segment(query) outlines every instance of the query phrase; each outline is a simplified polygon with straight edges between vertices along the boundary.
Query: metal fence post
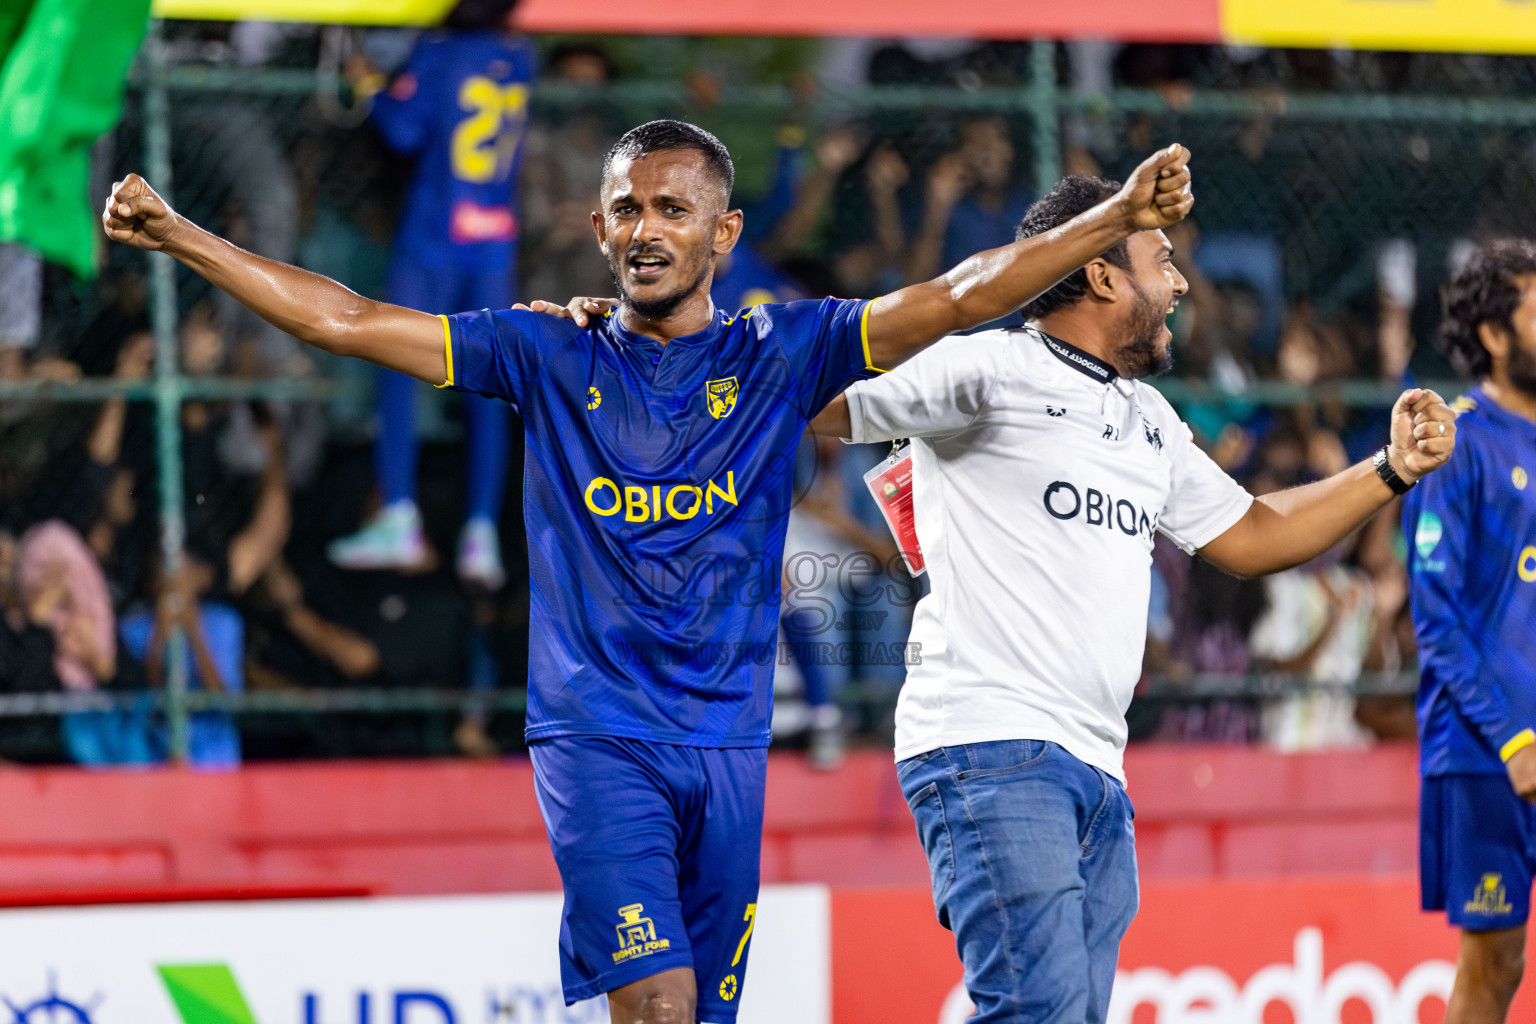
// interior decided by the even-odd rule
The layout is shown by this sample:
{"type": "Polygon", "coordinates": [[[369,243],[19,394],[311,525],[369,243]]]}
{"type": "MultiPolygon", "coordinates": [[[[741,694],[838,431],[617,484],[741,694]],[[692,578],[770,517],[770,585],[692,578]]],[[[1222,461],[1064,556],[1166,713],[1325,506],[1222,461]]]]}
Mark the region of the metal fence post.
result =
{"type": "Polygon", "coordinates": [[[1054,187],[1061,175],[1060,126],[1060,115],[1056,77],[1055,41],[1047,39],[1038,39],[1032,42],[1031,56],[1032,130],[1037,195],[1044,195],[1054,187]]]}
{"type": "MultiPolygon", "coordinates": [[[[183,381],[179,371],[176,269],[173,259],[162,253],[148,253],[151,277],[150,308],[156,347],[154,392],[163,578],[171,580],[181,567],[185,532],[181,424],[183,381]]],[[[170,203],[172,196],[172,162],[168,96],[163,64],[161,38],[158,21],[152,27],[143,52],[146,74],[144,121],[146,169],[156,191],[170,203]]],[[[186,651],[187,639],[181,628],[174,628],[168,637],[165,655],[166,712],[170,728],[170,759],[175,764],[185,763],[188,737],[186,699],[188,684],[186,651]]]]}

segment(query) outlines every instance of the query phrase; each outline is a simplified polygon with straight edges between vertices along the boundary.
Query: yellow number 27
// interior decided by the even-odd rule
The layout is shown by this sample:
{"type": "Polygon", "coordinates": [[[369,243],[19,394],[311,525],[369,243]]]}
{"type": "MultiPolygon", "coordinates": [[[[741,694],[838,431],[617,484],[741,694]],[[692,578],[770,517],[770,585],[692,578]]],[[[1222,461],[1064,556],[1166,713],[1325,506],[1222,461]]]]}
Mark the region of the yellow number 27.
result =
{"type": "Polygon", "coordinates": [[[488,77],[476,76],[465,80],[459,91],[459,107],[470,113],[454,127],[451,142],[453,174],[461,180],[478,184],[489,183],[504,175],[510,167],[526,123],[529,88],[524,82],[502,86],[488,77]]]}

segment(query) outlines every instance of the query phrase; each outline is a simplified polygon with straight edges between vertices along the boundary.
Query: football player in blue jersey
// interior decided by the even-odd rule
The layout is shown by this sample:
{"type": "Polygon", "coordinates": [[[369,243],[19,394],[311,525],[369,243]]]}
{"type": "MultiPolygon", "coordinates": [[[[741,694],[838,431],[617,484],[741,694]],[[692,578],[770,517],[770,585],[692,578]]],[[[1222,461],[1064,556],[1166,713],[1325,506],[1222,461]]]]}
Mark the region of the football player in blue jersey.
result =
{"type": "MultiPolygon", "coordinates": [[[[456,5],[443,32],[425,33],[390,86],[373,97],[371,119],[391,148],[417,160],[393,246],[386,291],[390,302],[439,314],[474,308],[504,309],[512,303],[519,230],[517,188],[535,62],[531,42],[506,27],[515,0],[469,0],[456,5]]],[[[418,442],[415,433],[416,380],[388,368],[380,370],[375,475],[384,503],[378,514],[358,532],[331,542],[327,555],[338,565],[353,569],[421,568],[428,560],[416,490],[418,442]]],[[[459,577],[486,590],[497,591],[505,580],[498,531],[508,461],[509,411],[505,403],[485,395],[464,394],[469,473],[466,516],[456,556],[459,577]]],[[[366,93],[380,76],[360,76],[356,86],[366,93]]]]}
{"type": "Polygon", "coordinates": [[[1408,539],[1412,611],[1419,648],[1421,678],[1417,706],[1421,743],[1421,883],[1423,908],[1442,911],[1461,931],[1459,963],[1446,1017],[1448,1024],[1493,1024],[1504,1021],[1521,978],[1536,852],[1536,638],[1536,441],[1536,242],[1507,240],[1486,244],[1443,288],[1442,342],[1456,369],[1478,382],[1457,404],[1458,455],[1441,471],[1424,480],[1405,498],[1404,529],[1408,539]]]}
{"type": "Polygon", "coordinates": [[[796,444],[810,419],[850,382],[893,367],[938,338],[1006,315],[1133,232],[1170,226],[1190,210],[1188,150],[1173,144],[1144,161],[1120,192],[1057,229],[973,256],[942,276],[871,301],[830,299],[721,311],[709,299],[714,260],[737,244],[743,215],[729,206],[734,174],[730,156],[714,136],[685,122],[655,121],[631,130],[609,151],[593,226],[616,280],[621,306],[586,323],[519,309],[437,316],[367,299],[326,278],[247,253],[180,217],[137,174],[115,184],[102,216],[110,239],[167,252],[280,328],[329,352],[358,356],[433,384],[503,398],[521,413],[525,430],[525,511],[530,567],[531,621],[527,732],[539,801],[566,895],[559,948],[565,997],[570,1003],[607,992],[613,1021],[628,1024],[734,1023],[755,922],[782,554],[796,444]]]}

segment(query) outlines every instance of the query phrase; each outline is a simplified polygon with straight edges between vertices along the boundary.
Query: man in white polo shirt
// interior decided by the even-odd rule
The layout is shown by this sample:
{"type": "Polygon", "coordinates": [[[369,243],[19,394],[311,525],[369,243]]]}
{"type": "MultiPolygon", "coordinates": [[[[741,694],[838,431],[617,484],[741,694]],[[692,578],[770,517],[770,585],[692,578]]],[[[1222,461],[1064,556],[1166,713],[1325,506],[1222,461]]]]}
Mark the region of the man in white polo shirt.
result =
{"type": "MultiPolygon", "coordinates": [[[[897,705],[897,773],[928,857],[939,921],[954,930],[978,1024],[1104,1021],[1120,943],[1138,902],[1131,804],[1124,790],[1125,718],[1144,650],[1153,540],[1157,530],[1230,572],[1252,576],[1298,565],[1328,548],[1452,454],[1455,418],[1436,393],[1414,388],[1401,395],[1392,412],[1391,443],[1370,459],[1326,480],[1255,500],[1208,458],[1160,392],[1140,381],[1171,366],[1166,316],[1187,288],[1161,230],[1132,235],[1024,307],[1027,328],[948,337],[883,377],[854,384],[817,419],[812,429],[863,443],[912,437],[915,526],[933,589],[916,607],[910,640],[921,647],[897,705]]],[[[1074,175],[1033,205],[1017,230],[1020,238],[1047,232],[1118,191],[1116,183],[1074,175]]]]}

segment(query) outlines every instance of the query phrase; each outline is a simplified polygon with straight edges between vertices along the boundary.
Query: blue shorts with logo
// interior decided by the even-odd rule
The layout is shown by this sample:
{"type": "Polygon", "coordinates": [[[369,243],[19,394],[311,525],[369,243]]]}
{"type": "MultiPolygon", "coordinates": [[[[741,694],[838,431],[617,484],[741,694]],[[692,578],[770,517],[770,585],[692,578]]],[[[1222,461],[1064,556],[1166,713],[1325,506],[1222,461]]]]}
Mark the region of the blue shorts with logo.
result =
{"type": "Polygon", "coordinates": [[[735,1024],[757,906],[767,757],[766,748],[693,748],[615,737],[580,736],[542,740],[530,746],[538,800],[562,881],[565,899],[560,939],[562,986],[568,1005],[671,969],[692,967],[697,981],[697,1020],[714,1024],[735,1024]]]}
{"type": "Polygon", "coordinates": [[[1420,856],[1422,907],[1426,910],[1444,910],[1451,925],[1475,931],[1506,929],[1523,925],[1528,920],[1533,876],[1536,872],[1536,808],[1516,795],[1507,777],[1488,775],[1446,775],[1426,778],[1422,781],[1420,815],[1420,856]]]}

